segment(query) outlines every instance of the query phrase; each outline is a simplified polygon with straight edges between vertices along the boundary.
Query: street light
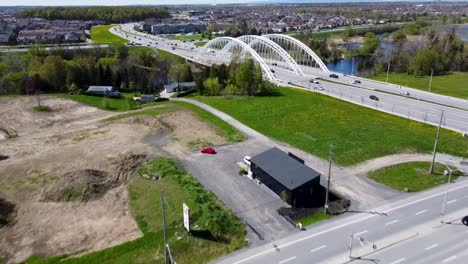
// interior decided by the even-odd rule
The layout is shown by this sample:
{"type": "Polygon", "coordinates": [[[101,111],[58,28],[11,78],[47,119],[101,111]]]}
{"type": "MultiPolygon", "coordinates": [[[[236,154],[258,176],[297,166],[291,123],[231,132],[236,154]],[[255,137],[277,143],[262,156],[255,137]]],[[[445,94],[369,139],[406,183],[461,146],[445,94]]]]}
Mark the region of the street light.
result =
{"type": "Polygon", "coordinates": [[[441,223],[444,223],[444,216],[446,203],[448,196],[449,186],[451,182],[451,178],[453,170],[454,171],[458,171],[463,172],[462,170],[458,169],[452,170],[444,161],[443,165],[444,164],[449,172],[449,174],[446,191],[444,198],[441,215],[441,223]]]}

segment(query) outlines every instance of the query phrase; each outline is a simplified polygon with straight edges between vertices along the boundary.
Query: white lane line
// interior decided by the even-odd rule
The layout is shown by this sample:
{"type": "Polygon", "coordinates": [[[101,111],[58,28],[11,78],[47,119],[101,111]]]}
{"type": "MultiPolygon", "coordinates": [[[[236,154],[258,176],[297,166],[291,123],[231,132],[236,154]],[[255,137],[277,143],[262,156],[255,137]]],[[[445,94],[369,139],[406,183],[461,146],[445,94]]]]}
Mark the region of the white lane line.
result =
{"type": "Polygon", "coordinates": [[[406,260],[406,258],[401,258],[391,263],[392,264],[397,264],[402,262],[406,260]]]}
{"type": "Polygon", "coordinates": [[[445,262],[443,263],[451,261],[457,258],[455,257],[457,256],[452,256],[442,261],[445,262]]]}
{"type": "Polygon", "coordinates": [[[428,211],[429,210],[423,210],[418,212],[414,215],[419,215],[428,211]]]}
{"type": "Polygon", "coordinates": [[[310,252],[312,253],[317,251],[326,247],[326,245],[322,245],[324,246],[321,246],[317,248],[311,250],[310,252]]]}
{"type": "Polygon", "coordinates": [[[355,236],[358,236],[364,234],[368,232],[368,230],[365,230],[361,232],[355,234],[355,236]]]}
{"type": "Polygon", "coordinates": [[[279,264],[282,264],[292,260],[296,259],[296,256],[280,261],[279,264]]]}
{"type": "MultiPolygon", "coordinates": [[[[334,231],[353,224],[367,220],[376,216],[377,215],[374,214],[361,218],[335,226],[331,228],[307,235],[288,242],[281,245],[277,248],[284,248],[301,242],[321,235],[329,232],[334,231]]],[[[424,197],[408,203],[384,210],[383,213],[389,213],[405,207],[425,201],[445,194],[446,190],[426,197],[424,197]]],[[[250,255],[240,259],[234,262],[233,264],[238,264],[243,263],[254,258],[267,254],[276,250],[277,249],[271,248],[273,249],[268,249],[255,254],[250,255]]],[[[467,188],[468,184],[466,184],[450,189],[449,192],[451,192],[465,188],[467,188]]]]}
{"type": "Polygon", "coordinates": [[[399,222],[399,220],[394,220],[392,221],[385,224],[385,225],[389,225],[399,222]]]}
{"type": "Polygon", "coordinates": [[[455,198],[454,200],[448,201],[447,204],[450,204],[457,201],[455,198]]]}
{"type": "Polygon", "coordinates": [[[429,250],[434,248],[438,246],[438,244],[434,244],[430,246],[425,248],[425,250],[429,250]]]}

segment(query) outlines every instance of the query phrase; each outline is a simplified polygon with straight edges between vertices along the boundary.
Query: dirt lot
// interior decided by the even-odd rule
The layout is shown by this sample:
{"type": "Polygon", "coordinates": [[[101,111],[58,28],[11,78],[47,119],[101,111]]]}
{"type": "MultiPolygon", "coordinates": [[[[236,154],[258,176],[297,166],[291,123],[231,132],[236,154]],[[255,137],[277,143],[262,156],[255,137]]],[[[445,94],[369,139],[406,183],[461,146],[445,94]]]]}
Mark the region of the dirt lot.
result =
{"type": "Polygon", "coordinates": [[[16,212],[13,221],[0,229],[0,255],[10,262],[21,262],[31,255],[50,256],[60,254],[80,254],[105,248],[139,237],[141,234],[129,210],[126,183],[144,161],[130,161],[135,155],[143,158],[158,155],[170,155],[184,157],[189,150],[188,143],[198,140],[206,141],[216,144],[226,143],[212,127],[196,118],[191,112],[184,110],[166,113],[157,117],[143,116],[132,117],[112,122],[102,122],[101,120],[117,114],[82,105],[71,101],[53,98],[47,98],[42,102],[51,108],[52,112],[37,112],[32,109],[34,97],[0,98],[0,154],[9,158],[0,161],[0,197],[14,204],[16,212]],[[76,191],[83,186],[95,186],[96,181],[104,187],[82,196],[77,195],[76,191]],[[89,182],[83,181],[83,177],[89,178],[89,182]]]}

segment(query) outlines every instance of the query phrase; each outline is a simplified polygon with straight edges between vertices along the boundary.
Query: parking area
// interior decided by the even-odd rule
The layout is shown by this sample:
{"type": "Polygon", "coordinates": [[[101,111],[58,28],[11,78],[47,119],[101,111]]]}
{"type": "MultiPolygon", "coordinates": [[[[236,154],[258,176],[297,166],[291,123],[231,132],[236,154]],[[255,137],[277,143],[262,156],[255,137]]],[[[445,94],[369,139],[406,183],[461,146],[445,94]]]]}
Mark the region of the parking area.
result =
{"type": "Polygon", "coordinates": [[[250,227],[247,227],[250,246],[276,240],[294,232],[299,232],[295,227],[276,212],[281,206],[287,206],[279,197],[264,185],[259,185],[253,180],[239,174],[239,167],[236,163],[242,160],[245,155],[253,156],[268,149],[268,146],[257,141],[251,139],[244,142],[216,147],[217,155],[209,155],[196,152],[188,156],[183,162],[186,169],[194,176],[206,187],[212,191],[230,208],[242,219],[247,222],[250,227]]]}

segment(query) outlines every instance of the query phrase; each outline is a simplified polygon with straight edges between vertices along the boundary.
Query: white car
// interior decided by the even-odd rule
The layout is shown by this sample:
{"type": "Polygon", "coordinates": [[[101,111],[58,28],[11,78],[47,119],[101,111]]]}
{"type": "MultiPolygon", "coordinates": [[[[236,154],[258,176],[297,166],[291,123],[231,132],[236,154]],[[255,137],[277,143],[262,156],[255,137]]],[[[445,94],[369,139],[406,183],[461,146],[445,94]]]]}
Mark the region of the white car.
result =
{"type": "Polygon", "coordinates": [[[401,90],[400,93],[401,94],[407,96],[411,95],[410,94],[409,92],[405,90],[401,90]]]}
{"type": "Polygon", "coordinates": [[[309,81],[312,83],[317,84],[321,83],[316,79],[313,79],[309,81]]]}
{"type": "Polygon", "coordinates": [[[359,80],[350,80],[349,83],[352,84],[359,84],[362,82],[359,80]]]}

